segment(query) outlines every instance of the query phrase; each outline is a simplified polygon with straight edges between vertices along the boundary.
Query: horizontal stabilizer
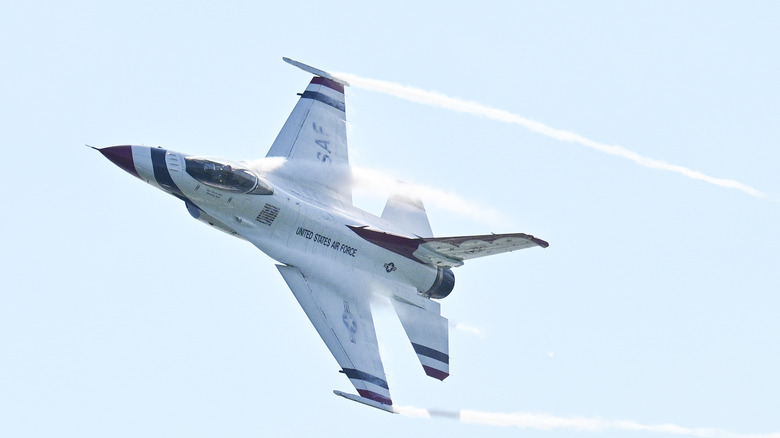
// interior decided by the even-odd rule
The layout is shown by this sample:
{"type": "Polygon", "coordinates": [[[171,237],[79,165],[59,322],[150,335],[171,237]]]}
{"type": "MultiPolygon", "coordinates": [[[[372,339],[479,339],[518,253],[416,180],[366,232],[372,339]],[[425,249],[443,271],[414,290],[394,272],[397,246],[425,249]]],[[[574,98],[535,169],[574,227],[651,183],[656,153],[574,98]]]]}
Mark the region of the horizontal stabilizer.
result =
{"type": "Polygon", "coordinates": [[[356,395],[343,392],[338,390],[333,390],[334,394],[348,399],[356,402],[360,403],[391,413],[395,413],[392,406],[388,405],[366,398],[356,395]]]}
{"type": "Polygon", "coordinates": [[[443,380],[449,376],[448,327],[448,320],[440,315],[438,307],[428,309],[418,306],[402,297],[394,295],[391,301],[394,308],[426,374],[439,380],[443,380]]]}
{"type": "Polygon", "coordinates": [[[440,267],[457,267],[463,265],[464,260],[476,258],[538,246],[544,248],[548,247],[549,243],[533,236],[521,233],[447,237],[437,238],[410,238],[362,227],[349,226],[354,232],[364,239],[388,250],[413,260],[440,267]]]}

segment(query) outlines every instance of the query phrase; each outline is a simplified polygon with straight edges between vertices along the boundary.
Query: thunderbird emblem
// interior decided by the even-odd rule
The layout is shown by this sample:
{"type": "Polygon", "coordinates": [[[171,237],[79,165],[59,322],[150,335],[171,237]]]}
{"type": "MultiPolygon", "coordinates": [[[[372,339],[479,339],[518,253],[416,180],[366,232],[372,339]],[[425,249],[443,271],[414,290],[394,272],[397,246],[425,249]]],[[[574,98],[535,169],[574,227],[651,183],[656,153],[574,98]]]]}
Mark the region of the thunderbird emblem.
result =
{"type": "Polygon", "coordinates": [[[342,321],[344,325],[348,331],[350,335],[350,343],[356,343],[356,334],[358,330],[358,325],[355,319],[351,313],[348,302],[344,300],[344,311],[342,317],[342,321]]]}

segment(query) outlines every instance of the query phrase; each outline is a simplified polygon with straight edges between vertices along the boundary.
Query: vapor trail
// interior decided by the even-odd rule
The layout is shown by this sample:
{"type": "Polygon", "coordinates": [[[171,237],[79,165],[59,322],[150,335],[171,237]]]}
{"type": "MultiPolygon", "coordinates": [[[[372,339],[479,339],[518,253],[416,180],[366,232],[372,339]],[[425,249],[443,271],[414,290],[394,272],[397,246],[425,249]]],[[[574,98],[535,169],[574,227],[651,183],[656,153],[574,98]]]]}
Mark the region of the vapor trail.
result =
{"type": "Polygon", "coordinates": [[[454,329],[467,333],[468,333],[482,337],[486,336],[485,335],[485,330],[482,328],[461,323],[450,320],[449,322],[449,326],[454,329]]]}
{"type": "Polygon", "coordinates": [[[437,92],[429,91],[386,81],[363,78],[355,75],[344,73],[339,73],[335,75],[345,80],[354,86],[379,92],[415,102],[465,113],[487,117],[499,121],[519,125],[527,129],[557,140],[578,144],[615,156],[627,159],[647,168],[663,170],[680,174],[693,179],[703,181],[717,186],[736,189],[758,198],[766,198],[766,194],[754,188],[734,180],[711,177],[701,172],[644,156],[619,146],[600,143],[586,138],[572,132],[553,128],[542,123],[502,110],[490,107],[474,102],[453,98],[437,92]]]}
{"type": "Polygon", "coordinates": [[[363,190],[386,197],[392,194],[402,194],[422,199],[426,202],[448,211],[485,223],[494,224],[505,221],[497,210],[484,206],[463,198],[452,192],[447,192],[439,189],[424,185],[402,182],[380,171],[361,167],[353,166],[352,171],[353,180],[355,184],[354,189],[363,190]]]}
{"type": "Polygon", "coordinates": [[[586,432],[630,431],[639,431],[706,438],[780,438],[780,433],[758,434],[740,434],[713,428],[691,428],[670,424],[649,425],[627,420],[606,420],[595,418],[573,417],[560,417],[549,414],[531,413],[494,413],[465,410],[458,411],[436,410],[411,407],[395,407],[396,412],[403,415],[421,418],[435,418],[454,419],[467,424],[477,424],[525,429],[550,430],[562,429],[586,432]]]}
{"type": "MultiPolygon", "coordinates": [[[[449,192],[429,186],[418,184],[403,182],[381,171],[364,167],[352,166],[350,170],[352,174],[352,189],[356,191],[363,191],[371,194],[386,197],[395,194],[405,195],[411,198],[424,199],[426,203],[467,218],[489,224],[495,225],[506,222],[505,218],[496,210],[464,198],[453,192],[449,192]]],[[[288,166],[294,167],[296,171],[304,174],[315,171],[317,165],[310,163],[292,163],[281,157],[268,157],[245,162],[247,166],[262,175],[271,174],[281,170],[288,166]]]]}

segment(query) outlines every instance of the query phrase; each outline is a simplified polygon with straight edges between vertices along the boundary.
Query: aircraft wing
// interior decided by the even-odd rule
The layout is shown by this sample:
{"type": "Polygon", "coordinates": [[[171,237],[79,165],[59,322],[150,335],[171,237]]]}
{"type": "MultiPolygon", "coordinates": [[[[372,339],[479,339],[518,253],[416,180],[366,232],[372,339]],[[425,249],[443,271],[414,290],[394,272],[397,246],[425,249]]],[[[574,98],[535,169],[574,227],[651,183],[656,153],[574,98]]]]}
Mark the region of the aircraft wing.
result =
{"type": "Polygon", "coordinates": [[[549,246],[547,242],[530,235],[521,233],[480,235],[436,238],[411,238],[392,234],[363,227],[349,227],[362,238],[405,257],[424,263],[442,267],[457,267],[462,265],[465,260],[538,246],[545,248],[549,246]]]}
{"type": "MultiPolygon", "coordinates": [[[[310,320],[336,360],[361,397],[379,403],[373,407],[389,410],[392,403],[380,356],[369,303],[369,294],[356,297],[342,295],[333,288],[318,281],[292,266],[276,265],[280,272],[310,320]]],[[[348,396],[338,391],[338,395],[348,396]]]]}
{"type": "Polygon", "coordinates": [[[349,167],[346,131],[344,81],[338,81],[326,73],[285,58],[286,61],[315,74],[304,92],[299,94],[300,98],[278,135],[266,156],[271,157],[281,157],[287,159],[287,163],[284,167],[287,177],[316,191],[319,199],[322,195],[347,205],[352,204],[351,183],[351,172],[349,167]]]}

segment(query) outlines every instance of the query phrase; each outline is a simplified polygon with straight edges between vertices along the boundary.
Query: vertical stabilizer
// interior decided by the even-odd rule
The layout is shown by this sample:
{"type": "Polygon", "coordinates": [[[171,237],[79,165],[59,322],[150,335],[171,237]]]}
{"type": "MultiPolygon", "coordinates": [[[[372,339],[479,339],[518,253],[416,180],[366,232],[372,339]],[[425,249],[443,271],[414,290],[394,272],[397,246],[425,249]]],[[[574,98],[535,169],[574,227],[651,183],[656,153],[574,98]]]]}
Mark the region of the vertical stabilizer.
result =
{"type": "Polygon", "coordinates": [[[381,217],[401,231],[419,237],[433,237],[433,235],[425,208],[421,200],[404,195],[398,194],[394,194],[388,200],[381,217]]]}

